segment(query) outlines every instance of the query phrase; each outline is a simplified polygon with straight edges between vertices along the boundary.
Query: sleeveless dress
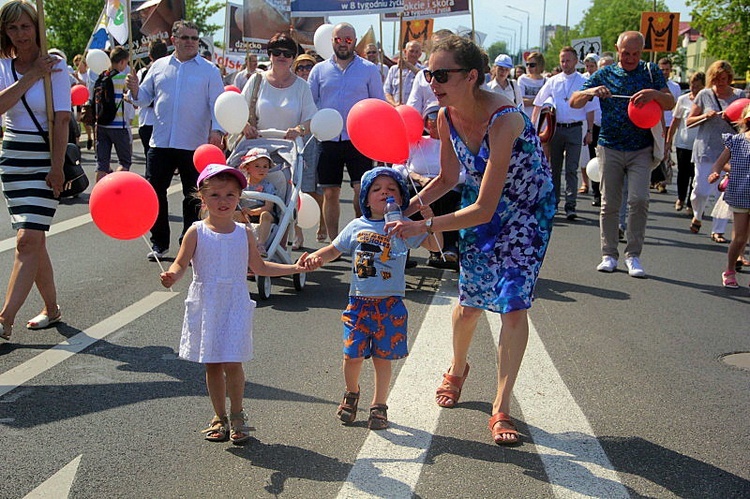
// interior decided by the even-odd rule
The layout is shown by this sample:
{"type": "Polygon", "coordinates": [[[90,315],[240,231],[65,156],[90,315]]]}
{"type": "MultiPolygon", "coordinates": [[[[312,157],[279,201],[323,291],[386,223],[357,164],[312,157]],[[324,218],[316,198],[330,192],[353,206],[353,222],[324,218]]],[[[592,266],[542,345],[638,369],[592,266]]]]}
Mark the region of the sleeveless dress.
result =
{"type": "Polygon", "coordinates": [[[256,303],[250,298],[246,282],[248,255],[248,238],[245,225],[236,223],[234,232],[226,234],[217,233],[208,228],[203,221],[193,223],[197,230],[197,246],[192,259],[193,278],[185,303],[185,312],[179,351],[180,358],[201,363],[243,362],[251,359],[253,355],[252,320],[256,303]]]}
{"type": "Polygon", "coordinates": [[[461,305],[502,313],[530,308],[535,284],[550,238],[555,208],[555,198],[551,172],[530,119],[516,107],[507,106],[497,109],[490,119],[478,153],[474,155],[461,139],[446,109],[452,145],[459,161],[466,170],[466,179],[462,193],[462,207],[467,207],[476,201],[489,156],[489,129],[497,118],[509,113],[520,113],[525,123],[522,133],[514,142],[507,176],[498,206],[490,222],[459,231],[460,266],[459,297],[461,305]]]}

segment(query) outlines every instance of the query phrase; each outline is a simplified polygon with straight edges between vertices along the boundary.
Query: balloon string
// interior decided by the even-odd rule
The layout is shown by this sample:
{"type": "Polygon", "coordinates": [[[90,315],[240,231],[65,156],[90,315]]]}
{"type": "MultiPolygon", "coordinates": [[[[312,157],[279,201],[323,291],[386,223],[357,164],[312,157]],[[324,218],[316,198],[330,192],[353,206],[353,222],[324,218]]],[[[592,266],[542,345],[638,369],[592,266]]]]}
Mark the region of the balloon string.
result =
{"type": "Polygon", "coordinates": [[[302,148],[299,153],[300,154],[304,153],[304,152],[306,148],[313,139],[314,137],[312,134],[308,140],[307,140],[302,148]]]}
{"type": "MultiPolygon", "coordinates": [[[[407,161],[405,165],[407,170],[407,176],[411,182],[412,186],[415,191],[419,202],[422,207],[424,204],[419,191],[414,180],[410,175],[411,171],[411,166],[410,168],[411,160],[411,156],[407,161]]],[[[432,235],[435,241],[438,246],[442,261],[446,263],[446,259],[442,249],[442,246],[438,240],[436,235],[433,231],[432,235]]],[[[424,156],[420,148],[418,150],[424,162],[424,156]]]]}
{"type": "MultiPolygon", "coordinates": [[[[142,237],[143,240],[147,246],[147,247],[153,251],[153,255],[162,272],[166,272],[166,271],[158,257],[158,256],[151,246],[148,240],[146,238],[144,233],[142,237]]],[[[172,292],[173,292],[172,286],[168,289],[172,292]]]]}

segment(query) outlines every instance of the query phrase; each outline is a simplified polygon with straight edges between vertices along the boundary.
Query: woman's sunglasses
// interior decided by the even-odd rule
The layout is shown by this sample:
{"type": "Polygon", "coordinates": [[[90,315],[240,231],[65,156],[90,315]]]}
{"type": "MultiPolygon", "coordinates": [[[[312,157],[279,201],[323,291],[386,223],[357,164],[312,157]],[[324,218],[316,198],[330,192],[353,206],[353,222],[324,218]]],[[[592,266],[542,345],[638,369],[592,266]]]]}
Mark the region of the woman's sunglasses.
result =
{"type": "Polygon", "coordinates": [[[537,65],[537,63],[529,62],[531,63],[527,63],[526,66],[530,68],[535,68],[537,65]]]}
{"type": "Polygon", "coordinates": [[[296,71],[311,71],[311,70],[313,67],[313,65],[309,64],[311,65],[298,65],[296,69],[296,71]]]}
{"type": "Polygon", "coordinates": [[[269,49],[267,54],[277,57],[291,58],[295,56],[295,53],[291,51],[287,50],[277,49],[269,49]]]}
{"type": "Polygon", "coordinates": [[[423,70],[426,82],[431,83],[433,77],[439,83],[446,83],[449,77],[449,73],[464,72],[468,72],[468,69],[460,68],[454,68],[450,69],[440,69],[433,71],[426,69],[423,70]]]}

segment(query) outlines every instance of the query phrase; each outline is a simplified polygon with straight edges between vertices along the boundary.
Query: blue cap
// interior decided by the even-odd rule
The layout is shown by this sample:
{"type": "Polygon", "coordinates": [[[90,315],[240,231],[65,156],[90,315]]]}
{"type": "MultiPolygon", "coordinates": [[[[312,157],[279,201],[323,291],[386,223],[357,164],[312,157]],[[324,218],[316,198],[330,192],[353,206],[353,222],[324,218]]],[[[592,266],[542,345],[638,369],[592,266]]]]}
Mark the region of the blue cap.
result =
{"type": "Polygon", "coordinates": [[[360,207],[363,214],[366,218],[371,218],[372,214],[370,209],[367,205],[367,196],[374,180],[379,176],[388,176],[392,178],[396,181],[400,188],[402,201],[401,206],[402,211],[409,207],[410,201],[410,195],[406,180],[399,172],[389,167],[376,167],[366,172],[361,179],[361,185],[359,199],[360,207]]]}

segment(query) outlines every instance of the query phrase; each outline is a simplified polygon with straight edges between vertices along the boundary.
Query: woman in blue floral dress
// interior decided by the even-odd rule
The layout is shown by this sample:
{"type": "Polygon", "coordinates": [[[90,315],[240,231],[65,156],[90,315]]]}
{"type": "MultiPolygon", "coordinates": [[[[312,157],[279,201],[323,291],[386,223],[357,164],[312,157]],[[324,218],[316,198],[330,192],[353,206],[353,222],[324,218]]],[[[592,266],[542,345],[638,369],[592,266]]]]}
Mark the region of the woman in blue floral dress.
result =
{"type": "MultiPolygon", "coordinates": [[[[509,414],[511,394],[528,340],[528,315],[535,284],[549,241],[555,209],[554,191],[550,172],[539,141],[528,118],[503,96],[479,88],[484,79],[481,50],[472,42],[454,35],[442,41],[433,50],[425,75],[442,108],[438,120],[438,126],[441,139],[441,168],[439,176],[421,191],[421,202],[432,203],[457,183],[460,164],[467,172],[462,198],[462,208],[454,213],[426,220],[399,222],[394,230],[406,237],[427,231],[460,230],[460,254],[459,304],[453,314],[453,362],[437,392],[436,401],[441,407],[455,407],[469,369],[467,355],[476,325],[484,310],[501,314],[502,327],[498,349],[498,382],[489,425],[495,443],[505,445],[519,443],[518,433],[509,414]]],[[[407,214],[416,211],[420,201],[414,197],[407,214]]]]}

